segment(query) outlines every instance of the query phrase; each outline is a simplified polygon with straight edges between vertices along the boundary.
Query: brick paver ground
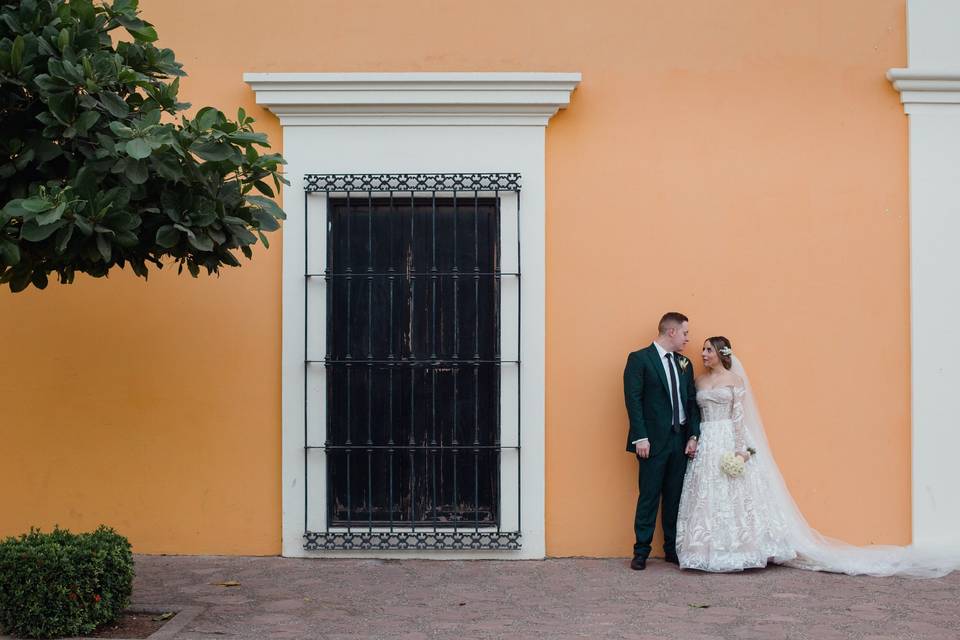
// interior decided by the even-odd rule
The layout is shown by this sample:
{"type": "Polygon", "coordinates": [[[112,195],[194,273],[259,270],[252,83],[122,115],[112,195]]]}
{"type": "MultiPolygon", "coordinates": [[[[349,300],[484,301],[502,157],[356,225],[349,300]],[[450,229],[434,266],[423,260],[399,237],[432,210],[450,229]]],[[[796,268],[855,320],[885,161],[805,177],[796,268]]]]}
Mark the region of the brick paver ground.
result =
{"type": "Polygon", "coordinates": [[[138,556],[134,598],[136,604],[164,603],[203,606],[205,610],[176,637],[187,639],[230,638],[409,638],[537,638],[816,639],[960,639],[960,573],[936,580],[848,577],[775,567],[741,574],[716,575],[684,571],[653,558],[644,572],[629,571],[626,559],[559,559],[540,562],[330,560],[239,557],[138,556]],[[238,581],[241,585],[227,588],[213,583],[238,581]]]}

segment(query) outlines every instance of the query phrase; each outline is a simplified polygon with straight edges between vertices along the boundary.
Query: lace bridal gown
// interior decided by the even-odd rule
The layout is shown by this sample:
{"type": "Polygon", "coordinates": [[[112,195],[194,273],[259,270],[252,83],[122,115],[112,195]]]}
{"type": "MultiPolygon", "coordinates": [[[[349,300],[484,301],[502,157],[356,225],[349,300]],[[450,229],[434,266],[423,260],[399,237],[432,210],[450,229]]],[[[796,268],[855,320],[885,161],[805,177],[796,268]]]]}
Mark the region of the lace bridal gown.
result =
{"type": "Polygon", "coordinates": [[[771,495],[759,474],[750,472],[753,460],[748,461],[746,473],[737,478],[729,478],[721,469],[722,458],[727,453],[745,450],[755,445],[746,433],[743,423],[743,397],[746,390],[741,387],[726,386],[696,392],[701,412],[701,438],[696,456],[688,465],[682,490],[677,529],[677,552],[681,567],[708,571],[725,572],[764,567],[770,559],[781,563],[794,558],[796,554],[788,539],[786,521],[775,508],[771,495]]]}
{"type": "Polygon", "coordinates": [[[688,465],[684,481],[677,526],[676,548],[681,567],[716,572],[730,572],[763,567],[772,562],[803,569],[856,575],[938,577],[960,568],[960,552],[923,550],[912,547],[871,545],[855,546],[823,536],[809,526],[789,493],[766,439],[747,376],[738,359],[734,357],[732,371],[744,379],[744,387],[727,386],[697,391],[697,401],[702,413],[700,440],[696,456],[688,465]],[[758,451],[746,464],[746,471],[739,477],[733,479],[720,470],[721,460],[725,453],[744,451],[749,446],[758,451]]]}

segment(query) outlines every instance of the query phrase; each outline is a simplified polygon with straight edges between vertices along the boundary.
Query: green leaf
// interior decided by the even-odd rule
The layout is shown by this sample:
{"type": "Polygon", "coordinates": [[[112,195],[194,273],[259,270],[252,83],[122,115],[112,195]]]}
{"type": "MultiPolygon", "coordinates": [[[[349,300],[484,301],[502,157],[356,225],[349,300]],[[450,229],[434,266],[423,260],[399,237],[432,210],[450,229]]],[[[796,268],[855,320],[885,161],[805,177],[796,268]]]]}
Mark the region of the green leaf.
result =
{"type": "Polygon", "coordinates": [[[29,266],[17,265],[20,267],[14,273],[9,283],[11,291],[15,293],[25,290],[30,283],[31,277],[31,271],[29,266]]]}
{"type": "Polygon", "coordinates": [[[193,122],[202,130],[207,130],[214,126],[219,121],[223,118],[223,115],[216,109],[212,107],[205,107],[199,110],[193,122]]]}
{"type": "Polygon", "coordinates": [[[19,245],[4,238],[0,238],[0,262],[1,262],[9,266],[14,266],[20,262],[20,254],[19,245]]]}
{"type": "Polygon", "coordinates": [[[37,39],[38,49],[38,53],[43,56],[56,56],[60,53],[44,38],[42,37],[37,39]]]}
{"type": "Polygon", "coordinates": [[[245,227],[232,227],[231,229],[238,242],[243,245],[254,244],[257,239],[255,235],[245,227]]]}
{"type": "Polygon", "coordinates": [[[47,274],[43,271],[39,270],[35,270],[32,275],[31,280],[35,287],[39,289],[45,289],[48,283],[48,278],[47,274]]]}
{"type": "Polygon", "coordinates": [[[126,143],[126,151],[128,155],[139,160],[149,157],[152,151],[151,146],[142,138],[135,138],[126,143]]]}
{"type": "Polygon", "coordinates": [[[156,155],[151,159],[157,172],[162,177],[174,181],[179,181],[184,178],[184,174],[176,155],[169,153],[163,153],[158,156],[156,155]]]}
{"type": "Polygon", "coordinates": [[[153,42],[157,40],[158,36],[156,30],[151,26],[146,26],[135,28],[127,27],[127,31],[139,42],[153,42]]]}
{"type": "Polygon", "coordinates": [[[285,213],[273,199],[262,196],[253,195],[249,196],[246,196],[246,200],[250,203],[266,211],[278,219],[286,219],[285,213]]]}
{"type": "Polygon", "coordinates": [[[109,213],[103,218],[102,222],[105,227],[117,231],[134,229],[139,226],[140,222],[139,218],[136,218],[128,212],[120,210],[121,211],[113,211],[109,213]]]}
{"type": "Polygon", "coordinates": [[[55,241],[55,249],[58,254],[62,254],[66,249],[69,242],[72,237],[73,231],[75,227],[72,225],[66,225],[58,231],[55,241]]]}
{"type": "Polygon", "coordinates": [[[30,162],[34,159],[35,155],[35,148],[29,148],[23,153],[18,156],[15,160],[15,168],[18,170],[24,170],[30,162]]]}
{"type": "Polygon", "coordinates": [[[72,10],[73,14],[77,16],[85,27],[93,26],[95,18],[95,11],[91,0],[71,0],[68,7],[72,10]]]}
{"type": "Polygon", "coordinates": [[[52,77],[47,74],[41,74],[34,77],[34,81],[43,92],[53,95],[70,93],[72,89],[71,85],[60,79],[52,77]]]}
{"type": "Polygon", "coordinates": [[[89,164],[85,164],[78,171],[73,180],[73,186],[77,193],[84,197],[89,199],[93,197],[99,189],[98,178],[98,174],[89,164]]]}
{"type": "Polygon", "coordinates": [[[141,128],[146,128],[151,126],[158,125],[162,116],[162,111],[158,108],[153,108],[152,110],[144,112],[140,125],[141,128]]]}
{"type": "Polygon", "coordinates": [[[58,45],[61,52],[65,51],[69,45],[70,41],[70,35],[68,30],[65,28],[60,31],[58,38],[58,45]]]}
{"type": "Polygon", "coordinates": [[[116,243],[125,248],[131,248],[136,246],[139,242],[139,237],[131,231],[122,231],[117,234],[116,243]]]}
{"type": "Polygon", "coordinates": [[[97,249],[103,259],[103,261],[109,263],[111,256],[111,244],[108,238],[103,234],[97,234],[96,239],[96,243],[97,249]]]}
{"type": "Polygon", "coordinates": [[[25,41],[22,35],[18,35],[14,40],[11,50],[11,68],[16,75],[22,69],[23,63],[23,58],[25,46],[25,41]]]}
{"type": "Polygon", "coordinates": [[[178,223],[174,223],[174,228],[179,230],[187,234],[188,238],[192,238],[196,236],[193,231],[188,227],[178,223]]]}
{"type": "Polygon", "coordinates": [[[179,241],[180,237],[178,231],[171,225],[164,225],[159,228],[156,235],[156,243],[162,247],[170,248],[176,245],[179,241]]]}
{"type": "Polygon", "coordinates": [[[27,240],[33,242],[39,242],[47,239],[61,227],[64,225],[63,219],[53,224],[42,225],[38,225],[36,221],[32,220],[27,222],[22,226],[20,235],[21,239],[27,240]]]}
{"type": "Polygon", "coordinates": [[[92,235],[93,231],[93,226],[87,219],[82,216],[76,216],[74,220],[75,226],[86,236],[92,235]]]}
{"type": "Polygon", "coordinates": [[[130,139],[134,137],[135,133],[132,129],[119,122],[114,121],[110,123],[109,127],[114,134],[123,139],[130,139]]]}
{"type": "Polygon", "coordinates": [[[0,12],[0,18],[7,26],[12,33],[17,33],[23,30],[23,28],[19,21],[13,13],[3,11],[5,12],[0,12]]]}
{"type": "Polygon", "coordinates": [[[126,178],[133,184],[144,184],[147,180],[149,175],[147,163],[137,160],[139,161],[131,161],[127,163],[125,173],[126,178]]]}
{"type": "Polygon", "coordinates": [[[32,213],[23,207],[24,199],[15,199],[10,201],[3,207],[3,211],[7,216],[8,218],[13,217],[22,217],[26,215],[28,216],[32,213]]]}
{"type": "Polygon", "coordinates": [[[134,17],[138,8],[139,0],[114,0],[111,6],[111,10],[115,13],[127,14],[134,17]]]}
{"type": "Polygon", "coordinates": [[[38,197],[33,197],[20,201],[19,205],[26,211],[33,213],[41,213],[54,207],[53,203],[38,197]]]}
{"type": "Polygon", "coordinates": [[[75,120],[76,102],[76,97],[72,94],[60,94],[52,95],[48,98],[47,103],[49,110],[59,121],[65,125],[69,125],[75,120]]]}
{"type": "Polygon", "coordinates": [[[254,213],[254,218],[259,224],[259,229],[269,232],[275,231],[280,228],[280,226],[276,219],[266,211],[257,209],[254,213]]]}
{"type": "Polygon", "coordinates": [[[61,219],[63,214],[66,209],[66,203],[61,203],[53,209],[44,213],[38,214],[35,219],[38,225],[46,225],[61,219]]]}
{"type": "MultiPolygon", "coordinates": [[[[126,117],[129,113],[130,109],[128,103],[116,93],[109,91],[101,91],[99,95],[100,102],[109,113],[115,117],[120,118],[126,117]]],[[[115,129],[115,133],[119,134],[115,129]]]]}
{"type": "Polygon", "coordinates": [[[227,137],[232,141],[241,144],[258,144],[264,146],[268,146],[268,142],[267,135],[264,133],[239,131],[241,132],[232,133],[227,137]]]}
{"type": "Polygon", "coordinates": [[[204,235],[188,237],[188,242],[195,248],[202,251],[212,251],[214,245],[212,240],[204,235]]]}
{"type": "Polygon", "coordinates": [[[201,158],[208,161],[221,161],[226,160],[233,156],[235,149],[229,144],[210,140],[194,143],[189,150],[201,158]]]}
{"type": "Polygon", "coordinates": [[[212,211],[207,211],[205,212],[197,212],[189,214],[189,219],[192,225],[198,227],[205,227],[213,223],[216,219],[216,214],[212,211]]]}
{"type": "Polygon", "coordinates": [[[264,195],[271,198],[275,196],[273,189],[266,183],[260,180],[254,181],[254,186],[264,195]]]}
{"type": "Polygon", "coordinates": [[[63,60],[64,78],[73,85],[82,85],[84,82],[84,76],[82,67],[68,60],[63,60]]]}
{"type": "Polygon", "coordinates": [[[79,116],[74,124],[74,126],[79,133],[85,135],[89,130],[100,118],[100,114],[95,111],[86,111],[79,116]]]}

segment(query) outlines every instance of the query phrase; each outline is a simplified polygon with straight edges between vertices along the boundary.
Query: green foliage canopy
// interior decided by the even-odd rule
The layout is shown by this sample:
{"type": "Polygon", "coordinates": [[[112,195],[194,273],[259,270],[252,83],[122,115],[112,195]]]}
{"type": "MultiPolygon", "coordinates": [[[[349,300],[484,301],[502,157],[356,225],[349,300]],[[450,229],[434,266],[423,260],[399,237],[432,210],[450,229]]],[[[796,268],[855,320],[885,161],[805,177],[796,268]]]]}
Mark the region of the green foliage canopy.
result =
{"type": "Polygon", "coordinates": [[[138,0],[117,0],[96,4],[91,0],[0,0],[0,281],[16,293],[32,285],[44,289],[52,273],[63,283],[72,283],[77,272],[99,277],[128,264],[136,275],[147,278],[150,263],[159,269],[166,258],[193,275],[218,273],[221,266],[240,266],[236,249],[250,259],[255,242],[269,246],[265,232],[276,231],[284,214],[272,199],[282,182],[280,154],[262,153],[257,147],[270,147],[266,135],[253,131],[253,120],[240,109],[234,121],[210,106],[198,110],[192,119],[179,114],[191,105],[178,101],[179,77],[185,75],[172,50],[155,47],[157,34],[153,26],[139,17],[138,0]]]}

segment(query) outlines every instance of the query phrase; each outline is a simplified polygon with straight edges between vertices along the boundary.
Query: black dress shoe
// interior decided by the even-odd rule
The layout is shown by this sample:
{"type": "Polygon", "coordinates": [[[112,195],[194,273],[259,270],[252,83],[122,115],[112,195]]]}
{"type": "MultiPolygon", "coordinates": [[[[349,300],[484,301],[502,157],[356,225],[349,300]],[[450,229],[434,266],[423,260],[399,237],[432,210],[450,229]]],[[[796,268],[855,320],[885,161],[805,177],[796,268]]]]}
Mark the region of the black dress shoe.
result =
{"type": "Polygon", "coordinates": [[[646,557],[639,556],[635,556],[632,560],[630,564],[630,568],[634,570],[644,570],[646,566],[646,557]]]}
{"type": "Polygon", "coordinates": [[[679,560],[676,554],[665,554],[665,561],[669,563],[672,563],[679,566],[679,560]]]}

